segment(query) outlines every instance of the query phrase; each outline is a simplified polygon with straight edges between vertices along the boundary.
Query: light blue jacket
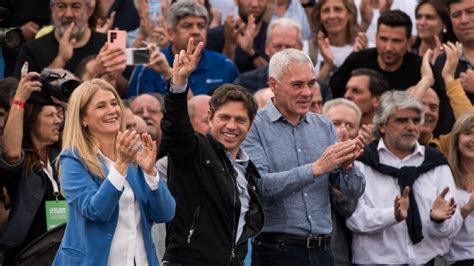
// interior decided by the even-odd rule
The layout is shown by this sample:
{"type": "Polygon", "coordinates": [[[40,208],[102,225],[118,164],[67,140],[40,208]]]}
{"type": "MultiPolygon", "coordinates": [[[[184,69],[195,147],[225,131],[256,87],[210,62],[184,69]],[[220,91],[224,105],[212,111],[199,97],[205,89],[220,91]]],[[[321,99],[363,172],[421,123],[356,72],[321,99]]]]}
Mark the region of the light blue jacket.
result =
{"type": "MultiPolygon", "coordinates": [[[[61,182],[65,197],[68,203],[69,211],[66,231],[55,259],[52,265],[107,265],[112,240],[118,220],[118,203],[123,191],[118,191],[108,179],[101,180],[87,171],[85,165],[77,155],[70,150],[66,150],[60,155],[61,177],[61,182]]],[[[158,223],[168,222],[173,218],[175,211],[175,201],[164,182],[160,178],[159,189],[152,191],[146,182],[143,172],[140,168],[130,164],[128,168],[127,179],[140,206],[142,232],[149,265],[160,265],[151,236],[151,227],[153,222],[158,223]]],[[[104,165],[104,171],[108,174],[108,169],[104,165]]]]}

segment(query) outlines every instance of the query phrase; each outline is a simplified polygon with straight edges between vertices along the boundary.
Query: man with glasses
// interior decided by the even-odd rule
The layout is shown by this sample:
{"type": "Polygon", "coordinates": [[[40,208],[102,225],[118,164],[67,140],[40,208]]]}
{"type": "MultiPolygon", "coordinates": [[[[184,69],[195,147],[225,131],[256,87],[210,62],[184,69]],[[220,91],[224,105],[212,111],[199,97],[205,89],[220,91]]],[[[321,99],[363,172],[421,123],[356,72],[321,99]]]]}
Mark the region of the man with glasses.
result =
{"type": "Polygon", "coordinates": [[[98,54],[107,39],[105,35],[94,31],[90,28],[87,23],[91,9],[89,0],[51,0],[51,12],[54,31],[40,38],[29,41],[22,47],[18,56],[14,74],[15,77],[20,77],[20,72],[25,60],[29,63],[29,71],[34,71],[39,72],[46,67],[56,69],[61,68],[74,72],[76,67],[82,59],[90,55],[98,54]]]}

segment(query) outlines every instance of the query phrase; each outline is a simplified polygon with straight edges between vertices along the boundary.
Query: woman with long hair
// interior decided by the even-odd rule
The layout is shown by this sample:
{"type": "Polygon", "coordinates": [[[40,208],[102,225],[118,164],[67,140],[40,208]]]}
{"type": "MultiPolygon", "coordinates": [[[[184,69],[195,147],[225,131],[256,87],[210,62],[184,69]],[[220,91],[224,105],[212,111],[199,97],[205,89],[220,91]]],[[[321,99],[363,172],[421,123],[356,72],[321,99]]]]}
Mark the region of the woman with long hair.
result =
{"type": "Polygon", "coordinates": [[[61,120],[56,106],[50,105],[40,105],[27,102],[34,91],[41,91],[41,82],[37,80],[39,73],[31,72],[22,76],[12,100],[12,104],[4,128],[2,150],[0,158],[0,179],[7,189],[11,204],[11,210],[6,229],[0,239],[0,245],[6,248],[4,265],[13,265],[16,254],[24,247],[46,231],[48,227],[46,212],[46,202],[64,199],[60,195],[57,175],[53,166],[59,151],[61,120]]]}
{"type": "Polygon", "coordinates": [[[449,41],[455,43],[457,39],[453,31],[448,9],[444,0],[420,0],[415,9],[415,13],[416,21],[415,25],[417,30],[416,40],[412,46],[412,52],[422,56],[425,54],[428,49],[432,49],[434,51],[433,60],[435,60],[438,55],[441,48],[441,44],[449,41]]]}
{"type": "Polygon", "coordinates": [[[335,71],[344,61],[348,55],[354,51],[358,51],[367,47],[367,39],[364,33],[358,33],[357,18],[357,10],[353,0],[322,0],[317,2],[312,14],[313,31],[317,34],[314,39],[309,40],[309,55],[315,64],[319,80],[327,80],[333,71],[335,71]]]}
{"type": "Polygon", "coordinates": [[[449,264],[460,266],[468,265],[471,266],[474,264],[474,176],[474,112],[470,111],[463,114],[455,123],[451,132],[451,136],[449,148],[448,160],[450,164],[457,189],[455,194],[456,202],[461,208],[461,214],[464,220],[462,227],[452,241],[450,249],[448,253],[445,257],[449,264]]]}
{"type": "Polygon", "coordinates": [[[59,164],[60,178],[64,195],[68,204],[68,220],[65,233],[53,265],[160,265],[151,238],[151,227],[153,223],[168,222],[174,217],[175,201],[155,168],[156,144],[147,133],[139,134],[133,130],[124,130],[123,105],[115,89],[108,83],[99,79],[93,79],[82,84],[74,91],[68,104],[63,139],[63,148],[60,155],[59,164]]]}

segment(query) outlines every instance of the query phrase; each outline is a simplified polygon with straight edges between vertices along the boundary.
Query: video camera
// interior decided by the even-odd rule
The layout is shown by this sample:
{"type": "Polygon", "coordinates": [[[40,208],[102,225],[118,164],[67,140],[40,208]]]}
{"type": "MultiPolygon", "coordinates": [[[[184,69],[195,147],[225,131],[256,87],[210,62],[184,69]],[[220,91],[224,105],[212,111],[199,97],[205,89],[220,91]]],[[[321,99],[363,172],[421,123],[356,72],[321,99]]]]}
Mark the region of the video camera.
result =
{"type": "Polygon", "coordinates": [[[62,75],[49,69],[44,69],[41,73],[39,78],[34,79],[41,82],[42,86],[41,91],[33,92],[30,97],[28,101],[30,103],[42,105],[58,105],[53,102],[50,96],[52,96],[63,102],[68,102],[69,99],[72,93],[77,87],[79,85],[79,81],[72,79],[66,79],[66,72],[62,75]]]}

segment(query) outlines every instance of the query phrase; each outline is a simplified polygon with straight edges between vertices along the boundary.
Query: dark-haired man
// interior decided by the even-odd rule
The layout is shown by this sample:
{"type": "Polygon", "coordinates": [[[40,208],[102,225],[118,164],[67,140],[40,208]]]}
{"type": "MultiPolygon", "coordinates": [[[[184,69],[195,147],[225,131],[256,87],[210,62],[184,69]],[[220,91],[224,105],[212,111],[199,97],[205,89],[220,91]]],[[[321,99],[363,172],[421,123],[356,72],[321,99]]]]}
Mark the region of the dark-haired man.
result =
{"type": "Polygon", "coordinates": [[[346,85],[346,91],[343,97],[354,102],[360,109],[362,113],[362,117],[360,123],[362,125],[372,124],[372,119],[379,102],[379,97],[385,92],[389,90],[389,85],[383,76],[375,70],[362,68],[352,71],[351,76],[346,85]]]}
{"type": "MultiPolygon", "coordinates": [[[[474,14],[474,1],[470,0],[448,0],[447,3],[453,30],[459,40],[462,44],[462,54],[456,69],[455,78],[460,78],[463,87],[472,104],[474,101],[474,14]]],[[[446,85],[443,81],[442,70],[446,60],[446,54],[441,54],[436,61],[434,68],[435,83],[434,87],[440,100],[439,124],[433,133],[436,137],[441,134],[446,134],[450,132],[455,121],[455,118],[452,107],[446,93],[446,85]]]]}
{"type": "Polygon", "coordinates": [[[192,127],[187,108],[188,77],[196,68],[200,54],[204,46],[202,42],[195,48],[193,39],[189,40],[187,51],[181,51],[174,60],[173,77],[165,99],[165,113],[162,123],[163,137],[162,144],[169,154],[168,174],[168,186],[177,200],[176,213],[175,217],[168,226],[164,265],[242,265],[247,251],[247,241],[258,233],[263,226],[263,208],[260,202],[256,181],[259,177],[258,171],[240,145],[245,138],[257,111],[257,105],[251,94],[243,87],[231,84],[223,85],[216,90],[210,100],[210,110],[209,114],[210,134],[205,135],[195,132],[192,127]]]}
{"type": "Polygon", "coordinates": [[[372,69],[382,74],[387,79],[391,89],[404,90],[411,86],[417,84],[421,77],[420,71],[421,63],[421,59],[419,56],[409,52],[411,44],[410,39],[411,35],[412,23],[409,16],[400,10],[393,10],[385,12],[381,15],[378,21],[376,40],[376,48],[367,49],[359,52],[352,53],[331,77],[330,86],[334,98],[343,97],[346,84],[350,77],[353,69],[364,68],[372,69]]]}
{"type": "MultiPolygon", "coordinates": [[[[209,20],[209,14],[205,7],[195,1],[189,0],[185,1],[178,1],[171,5],[168,14],[169,32],[171,43],[168,47],[161,50],[155,49],[151,50],[150,63],[149,67],[138,66],[134,69],[126,95],[127,98],[147,92],[156,92],[164,95],[166,90],[166,80],[171,77],[171,66],[173,63],[174,55],[185,49],[190,38],[205,43],[207,42],[207,35],[209,20]]],[[[194,95],[207,94],[220,85],[231,82],[237,77],[239,73],[234,63],[223,55],[209,50],[205,49],[200,56],[198,65],[196,69],[189,77],[189,85],[190,89],[194,95]]]]}

